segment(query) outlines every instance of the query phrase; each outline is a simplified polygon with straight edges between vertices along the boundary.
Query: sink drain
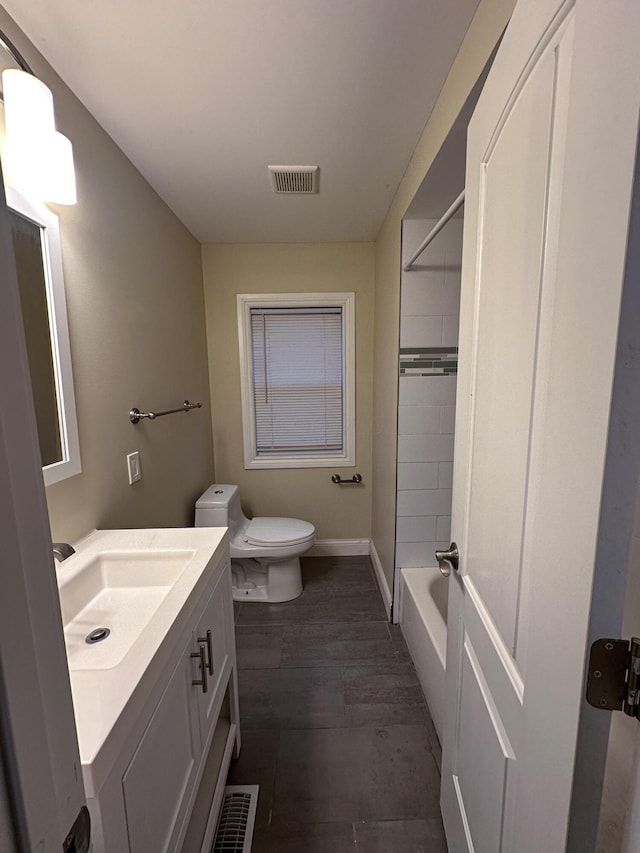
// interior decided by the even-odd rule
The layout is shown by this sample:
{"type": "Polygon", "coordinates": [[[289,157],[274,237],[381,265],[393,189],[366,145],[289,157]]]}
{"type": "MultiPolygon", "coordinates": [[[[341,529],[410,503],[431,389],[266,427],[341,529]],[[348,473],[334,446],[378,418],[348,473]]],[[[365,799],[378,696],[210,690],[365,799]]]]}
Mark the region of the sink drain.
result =
{"type": "Polygon", "coordinates": [[[101,627],[93,629],[86,637],[85,640],[86,643],[91,644],[97,643],[105,639],[109,636],[111,632],[109,628],[101,627]]]}

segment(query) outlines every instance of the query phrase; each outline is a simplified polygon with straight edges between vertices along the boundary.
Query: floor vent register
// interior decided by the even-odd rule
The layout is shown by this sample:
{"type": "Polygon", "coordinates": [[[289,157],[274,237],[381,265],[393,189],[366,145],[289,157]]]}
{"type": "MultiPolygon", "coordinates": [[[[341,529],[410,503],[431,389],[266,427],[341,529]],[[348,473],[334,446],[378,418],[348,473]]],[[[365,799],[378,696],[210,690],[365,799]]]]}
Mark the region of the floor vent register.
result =
{"type": "Polygon", "coordinates": [[[225,789],[216,836],[211,853],[250,853],[254,828],[259,786],[227,786],[225,789]]]}

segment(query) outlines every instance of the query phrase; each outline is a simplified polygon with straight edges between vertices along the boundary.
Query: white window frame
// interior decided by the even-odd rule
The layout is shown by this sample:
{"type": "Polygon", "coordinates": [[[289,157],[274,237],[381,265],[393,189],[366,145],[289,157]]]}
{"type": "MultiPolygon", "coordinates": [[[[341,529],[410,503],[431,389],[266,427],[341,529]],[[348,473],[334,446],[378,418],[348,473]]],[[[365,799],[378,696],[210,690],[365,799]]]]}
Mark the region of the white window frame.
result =
{"type": "Polygon", "coordinates": [[[355,292],[332,293],[313,293],[237,294],[238,329],[241,383],[244,459],[244,469],[270,469],[355,466],[355,292]],[[256,434],[253,390],[251,328],[251,308],[279,308],[336,307],[342,308],[343,328],[342,340],[344,404],[343,417],[343,450],[338,452],[327,452],[304,455],[280,455],[258,456],[256,449],[256,434]]]}

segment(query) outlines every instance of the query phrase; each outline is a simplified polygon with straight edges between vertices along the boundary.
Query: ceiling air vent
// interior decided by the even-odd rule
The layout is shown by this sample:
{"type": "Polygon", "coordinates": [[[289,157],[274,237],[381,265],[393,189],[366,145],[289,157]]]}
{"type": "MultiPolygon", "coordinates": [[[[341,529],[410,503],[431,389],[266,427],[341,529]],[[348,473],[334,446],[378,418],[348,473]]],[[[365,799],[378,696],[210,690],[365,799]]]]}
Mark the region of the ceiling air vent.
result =
{"type": "Polygon", "coordinates": [[[277,193],[285,193],[310,194],[318,192],[318,178],[319,166],[280,166],[268,165],[273,191],[277,193]]]}

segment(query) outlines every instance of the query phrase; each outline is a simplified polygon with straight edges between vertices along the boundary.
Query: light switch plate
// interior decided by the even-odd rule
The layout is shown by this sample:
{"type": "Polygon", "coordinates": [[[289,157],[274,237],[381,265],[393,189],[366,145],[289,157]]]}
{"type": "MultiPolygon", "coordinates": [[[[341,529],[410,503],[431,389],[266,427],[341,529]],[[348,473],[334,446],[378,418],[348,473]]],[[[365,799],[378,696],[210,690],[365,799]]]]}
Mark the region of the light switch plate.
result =
{"type": "Polygon", "coordinates": [[[129,485],[132,485],[142,479],[142,475],[140,461],[140,456],[138,450],[127,455],[127,464],[129,481],[129,485]]]}

